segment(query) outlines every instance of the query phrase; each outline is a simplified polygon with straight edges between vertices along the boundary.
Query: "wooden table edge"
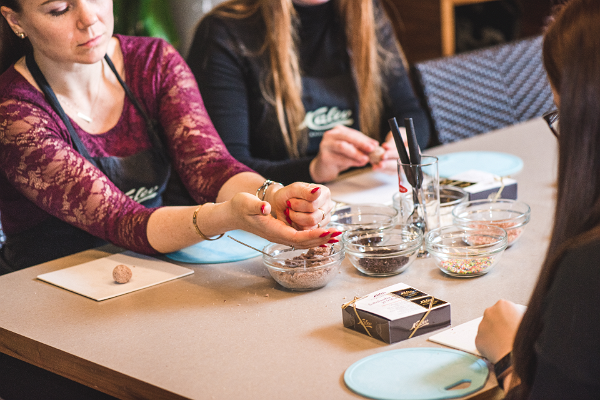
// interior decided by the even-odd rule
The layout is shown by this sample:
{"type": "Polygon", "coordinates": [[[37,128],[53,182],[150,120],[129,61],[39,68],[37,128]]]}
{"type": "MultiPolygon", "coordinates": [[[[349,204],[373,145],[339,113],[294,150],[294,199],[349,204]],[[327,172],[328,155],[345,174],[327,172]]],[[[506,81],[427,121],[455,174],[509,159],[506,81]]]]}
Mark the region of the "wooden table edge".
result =
{"type": "Polygon", "coordinates": [[[36,341],[0,327],[0,352],[23,361],[112,396],[122,399],[138,399],[142,398],[163,399],[173,399],[178,400],[186,398],[140,380],[115,371],[58,349],[36,341]],[[86,371],[85,377],[80,371],[86,371]]]}

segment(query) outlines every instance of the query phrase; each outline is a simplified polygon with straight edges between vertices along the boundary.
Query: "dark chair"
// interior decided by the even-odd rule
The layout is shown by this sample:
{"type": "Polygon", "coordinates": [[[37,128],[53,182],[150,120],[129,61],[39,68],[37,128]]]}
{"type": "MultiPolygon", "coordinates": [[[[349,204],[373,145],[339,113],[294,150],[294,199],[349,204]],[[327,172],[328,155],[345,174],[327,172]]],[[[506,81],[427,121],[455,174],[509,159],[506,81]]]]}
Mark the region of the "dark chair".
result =
{"type": "Polygon", "coordinates": [[[437,137],[437,144],[444,144],[538,117],[554,108],[552,93],[542,62],[542,37],[535,37],[485,49],[415,64],[412,68],[413,78],[416,90],[420,95],[424,106],[429,112],[432,126],[437,137]]]}

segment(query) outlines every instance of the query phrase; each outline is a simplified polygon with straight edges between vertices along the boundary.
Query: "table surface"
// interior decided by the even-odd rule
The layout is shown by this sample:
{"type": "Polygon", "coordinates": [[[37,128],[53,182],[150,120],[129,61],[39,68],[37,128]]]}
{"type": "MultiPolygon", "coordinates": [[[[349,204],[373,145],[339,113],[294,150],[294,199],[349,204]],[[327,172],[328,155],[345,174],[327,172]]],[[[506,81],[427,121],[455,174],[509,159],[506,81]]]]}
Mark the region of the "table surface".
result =
{"type": "MultiPolygon", "coordinates": [[[[97,302],[38,280],[37,275],[86,262],[120,250],[111,246],[84,252],[0,277],[0,351],[121,398],[288,399],[344,399],[361,398],[346,387],[343,380],[344,371],[356,361],[378,352],[409,347],[438,347],[424,335],[390,345],[343,327],[341,305],[354,298],[398,282],[403,282],[451,303],[453,326],[475,319],[500,298],[527,304],[547,247],[553,215],[557,154],[556,141],[540,118],[523,124],[429,150],[429,155],[478,149],[513,153],[524,160],[524,169],[517,175],[519,199],[531,205],[531,220],[519,241],[506,251],[496,268],[485,276],[468,279],[450,278],[438,270],[431,259],[418,260],[400,275],[384,278],[368,277],[360,273],[345,259],[338,277],[323,289],[310,292],[293,292],[280,287],[272,280],[259,257],[236,263],[198,265],[180,264],[195,269],[193,275],[109,300],[97,302]]],[[[477,398],[490,398],[498,395],[493,375],[477,398]]]]}

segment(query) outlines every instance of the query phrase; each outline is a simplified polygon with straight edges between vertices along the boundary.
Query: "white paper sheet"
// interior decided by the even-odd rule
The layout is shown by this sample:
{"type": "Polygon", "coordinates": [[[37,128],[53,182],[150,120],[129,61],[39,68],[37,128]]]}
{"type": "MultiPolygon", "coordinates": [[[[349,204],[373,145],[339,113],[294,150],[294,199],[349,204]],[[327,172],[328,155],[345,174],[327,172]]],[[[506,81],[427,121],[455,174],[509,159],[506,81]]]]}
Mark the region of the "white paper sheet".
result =
{"type": "Polygon", "coordinates": [[[116,254],[67,268],[40,275],[36,278],[97,301],[101,301],[162,283],[171,280],[192,274],[193,270],[147,256],[128,251],[116,254]],[[115,282],[112,277],[112,270],[119,264],[127,265],[132,271],[133,275],[129,282],[121,284],[115,282]]]}
{"type": "Polygon", "coordinates": [[[335,201],[350,204],[362,204],[371,203],[392,205],[392,196],[398,192],[398,174],[390,174],[378,171],[371,171],[332,182],[327,185],[331,192],[331,198],[335,201]]]}
{"type": "MultiPolygon", "coordinates": [[[[479,325],[483,317],[480,317],[452,328],[443,331],[428,338],[428,340],[433,342],[467,352],[481,357],[481,355],[476,348],[475,341],[479,325]]],[[[521,308],[524,313],[527,307],[525,306],[517,304],[517,307],[521,308]]]]}

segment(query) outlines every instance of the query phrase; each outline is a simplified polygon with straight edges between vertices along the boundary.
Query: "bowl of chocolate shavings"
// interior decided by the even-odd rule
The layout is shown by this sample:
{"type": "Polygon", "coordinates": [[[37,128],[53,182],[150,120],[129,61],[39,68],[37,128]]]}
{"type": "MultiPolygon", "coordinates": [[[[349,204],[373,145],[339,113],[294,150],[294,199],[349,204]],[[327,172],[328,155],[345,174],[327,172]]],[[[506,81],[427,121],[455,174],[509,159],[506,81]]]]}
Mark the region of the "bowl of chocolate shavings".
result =
{"type": "Polygon", "coordinates": [[[416,258],[423,241],[423,236],[421,230],[411,225],[398,225],[390,228],[366,231],[348,231],[342,236],[346,254],[354,267],[365,275],[382,277],[395,275],[405,271],[416,258]]]}
{"type": "Polygon", "coordinates": [[[340,267],[345,255],[343,243],[339,243],[306,249],[297,249],[281,244],[269,244],[263,250],[263,261],[273,279],[282,286],[288,289],[298,291],[308,291],[324,287],[339,274],[340,267]]]}

